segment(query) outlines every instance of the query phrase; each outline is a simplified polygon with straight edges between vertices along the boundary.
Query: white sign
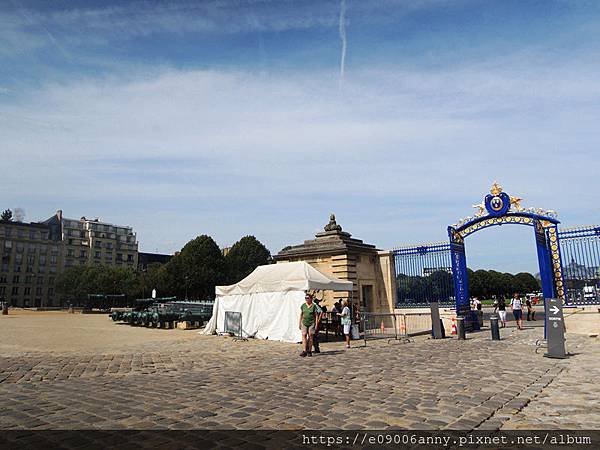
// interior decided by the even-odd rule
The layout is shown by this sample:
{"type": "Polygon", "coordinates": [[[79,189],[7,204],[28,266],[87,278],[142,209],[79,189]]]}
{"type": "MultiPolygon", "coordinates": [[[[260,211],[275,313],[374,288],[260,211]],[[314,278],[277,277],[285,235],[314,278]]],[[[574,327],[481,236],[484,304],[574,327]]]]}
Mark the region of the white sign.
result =
{"type": "Polygon", "coordinates": [[[153,299],[155,299],[157,294],[156,289],[153,289],[152,291],[152,295],[151,293],[153,299]]]}

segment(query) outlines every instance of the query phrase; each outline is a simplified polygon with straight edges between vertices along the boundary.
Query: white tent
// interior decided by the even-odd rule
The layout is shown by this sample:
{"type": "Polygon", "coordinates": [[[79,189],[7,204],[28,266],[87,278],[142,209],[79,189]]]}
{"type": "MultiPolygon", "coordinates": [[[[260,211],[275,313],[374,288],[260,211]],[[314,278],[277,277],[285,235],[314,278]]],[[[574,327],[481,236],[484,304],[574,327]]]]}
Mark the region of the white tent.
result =
{"type": "Polygon", "coordinates": [[[325,275],[305,262],[292,262],[260,266],[244,279],[231,286],[216,286],[216,298],[212,316],[203,332],[209,334],[224,332],[225,312],[239,312],[242,316],[242,337],[251,337],[288,342],[299,342],[302,334],[298,328],[300,308],[304,300],[305,291],[318,290],[352,291],[352,282],[339,280],[325,275]]]}

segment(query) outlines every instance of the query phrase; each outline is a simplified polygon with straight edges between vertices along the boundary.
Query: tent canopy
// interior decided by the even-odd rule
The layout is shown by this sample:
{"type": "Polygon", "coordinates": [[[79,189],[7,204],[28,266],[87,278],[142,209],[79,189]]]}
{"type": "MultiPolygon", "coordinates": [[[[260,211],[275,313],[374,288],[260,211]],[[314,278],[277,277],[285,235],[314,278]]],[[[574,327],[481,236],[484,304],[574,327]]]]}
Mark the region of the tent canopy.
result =
{"type": "Polygon", "coordinates": [[[302,261],[259,266],[249,275],[238,283],[227,286],[216,286],[216,295],[240,295],[257,293],[318,290],[351,291],[354,283],[330,277],[322,273],[307,263],[302,261]]]}

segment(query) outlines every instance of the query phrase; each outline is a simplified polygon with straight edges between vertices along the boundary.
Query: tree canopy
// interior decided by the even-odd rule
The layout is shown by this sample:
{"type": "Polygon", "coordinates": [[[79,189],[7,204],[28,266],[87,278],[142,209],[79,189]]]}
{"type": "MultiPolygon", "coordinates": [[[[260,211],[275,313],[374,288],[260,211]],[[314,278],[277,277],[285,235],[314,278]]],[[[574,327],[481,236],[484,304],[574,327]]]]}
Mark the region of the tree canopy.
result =
{"type": "Polygon", "coordinates": [[[228,271],[228,282],[233,283],[237,282],[249,275],[254,269],[260,265],[264,265],[269,263],[271,255],[268,249],[259,241],[253,236],[245,236],[233,245],[225,258],[228,271]]]}
{"type": "Polygon", "coordinates": [[[142,271],[136,271],[132,269],[105,265],[97,266],[76,266],[68,268],[57,277],[56,284],[57,293],[66,301],[79,302],[85,300],[89,294],[107,295],[124,294],[130,299],[150,297],[152,289],[156,289],[158,298],[175,296],[181,299],[187,299],[202,300],[214,298],[216,285],[238,281],[254,270],[258,265],[267,264],[270,260],[270,251],[253,236],[245,236],[232,247],[228,257],[224,257],[216,242],[210,236],[202,235],[191,240],[166,264],[152,264],[142,271]]]}
{"type": "Polygon", "coordinates": [[[0,220],[5,221],[12,221],[13,219],[13,214],[11,210],[9,209],[5,209],[0,215],[0,220]]]}

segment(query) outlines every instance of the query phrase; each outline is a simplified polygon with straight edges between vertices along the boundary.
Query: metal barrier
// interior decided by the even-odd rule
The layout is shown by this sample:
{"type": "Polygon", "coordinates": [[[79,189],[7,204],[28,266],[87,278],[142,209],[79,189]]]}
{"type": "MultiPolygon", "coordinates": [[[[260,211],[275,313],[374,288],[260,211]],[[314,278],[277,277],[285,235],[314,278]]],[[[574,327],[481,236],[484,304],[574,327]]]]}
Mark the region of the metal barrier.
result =
{"type": "Polygon", "coordinates": [[[431,313],[427,312],[387,313],[375,313],[363,312],[361,315],[361,323],[363,335],[363,339],[366,345],[368,340],[385,339],[389,342],[396,340],[404,342],[411,342],[411,336],[430,334],[432,328],[431,317],[431,313]]]}
{"type": "Polygon", "coordinates": [[[224,331],[227,333],[233,334],[235,341],[241,340],[246,341],[247,339],[243,337],[242,320],[242,314],[239,312],[226,311],[225,314],[224,327],[224,331]]]}

